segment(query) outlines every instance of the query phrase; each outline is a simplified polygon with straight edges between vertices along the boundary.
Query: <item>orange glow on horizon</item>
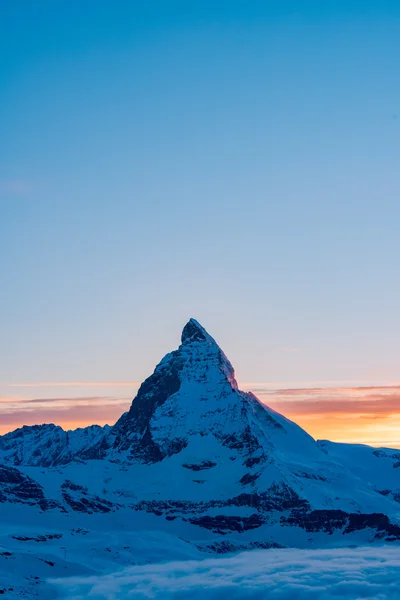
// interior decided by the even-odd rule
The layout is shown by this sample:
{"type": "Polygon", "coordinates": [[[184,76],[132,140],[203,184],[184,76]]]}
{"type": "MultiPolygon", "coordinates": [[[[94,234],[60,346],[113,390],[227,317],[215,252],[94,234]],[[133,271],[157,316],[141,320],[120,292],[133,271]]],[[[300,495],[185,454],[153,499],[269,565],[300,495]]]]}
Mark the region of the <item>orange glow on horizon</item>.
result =
{"type": "MultiPolygon", "coordinates": [[[[296,423],[316,439],[329,439],[333,441],[348,443],[361,443],[370,445],[400,448],[400,385],[339,387],[308,387],[272,389],[269,384],[253,382],[249,384],[241,383],[240,388],[252,392],[265,404],[296,423]]],[[[47,391],[45,396],[36,397],[0,396],[0,406],[2,414],[0,418],[0,436],[25,424],[30,425],[48,423],[55,423],[66,429],[74,429],[94,424],[114,424],[124,411],[128,410],[139,384],[138,382],[60,382],[50,383],[11,384],[5,387],[54,387],[60,391],[47,391]],[[61,389],[64,385],[67,389],[72,386],[89,388],[108,387],[113,395],[74,396],[62,397],[61,389]],[[121,398],[121,387],[131,387],[132,396],[121,398]]]]}

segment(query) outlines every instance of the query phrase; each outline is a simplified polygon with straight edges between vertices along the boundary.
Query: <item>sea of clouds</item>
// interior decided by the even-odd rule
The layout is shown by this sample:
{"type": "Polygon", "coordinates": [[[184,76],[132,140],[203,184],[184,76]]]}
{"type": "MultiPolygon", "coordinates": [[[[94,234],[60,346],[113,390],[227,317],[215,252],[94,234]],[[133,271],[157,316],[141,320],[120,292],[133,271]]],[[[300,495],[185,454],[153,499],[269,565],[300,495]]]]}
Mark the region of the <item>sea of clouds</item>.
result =
{"type": "Polygon", "coordinates": [[[63,598],[71,600],[121,600],[133,598],[140,600],[154,599],[159,600],[263,600],[267,599],[286,600],[361,600],[365,599],[384,600],[400,600],[400,548],[395,546],[372,547],[313,550],[282,549],[247,552],[223,558],[210,558],[196,561],[170,562],[131,567],[111,574],[53,581],[57,586],[63,598]]]}

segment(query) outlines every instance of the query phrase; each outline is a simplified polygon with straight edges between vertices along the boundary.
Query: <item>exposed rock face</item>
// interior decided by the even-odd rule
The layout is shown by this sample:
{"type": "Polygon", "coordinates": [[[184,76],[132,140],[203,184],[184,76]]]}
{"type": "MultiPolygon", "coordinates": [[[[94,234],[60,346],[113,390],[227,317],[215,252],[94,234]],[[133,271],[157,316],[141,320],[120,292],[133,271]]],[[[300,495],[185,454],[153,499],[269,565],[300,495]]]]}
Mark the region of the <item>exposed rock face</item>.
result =
{"type": "Polygon", "coordinates": [[[212,467],[216,466],[216,463],[212,461],[205,460],[201,462],[196,464],[182,464],[183,467],[195,471],[200,471],[212,468],[212,467]]]}
{"type": "Polygon", "coordinates": [[[250,529],[255,529],[266,523],[274,523],[273,513],[296,509],[304,514],[310,508],[308,503],[300,498],[295,492],[285,485],[274,485],[268,490],[261,493],[242,493],[231,498],[205,501],[201,502],[191,501],[158,500],[142,501],[131,507],[135,510],[140,510],[170,519],[182,518],[197,526],[205,528],[224,535],[232,531],[243,532],[250,529]],[[250,509],[250,514],[246,516],[240,514],[243,509],[250,509]],[[229,511],[229,516],[223,514],[229,511]]]}
{"type": "Polygon", "coordinates": [[[66,503],[73,511],[84,512],[90,514],[98,512],[107,513],[112,511],[115,507],[112,502],[100,497],[89,493],[88,488],[74,483],[72,481],[66,480],[61,486],[63,497],[66,503]]]}
{"type": "Polygon", "coordinates": [[[296,510],[291,513],[289,517],[281,517],[281,525],[299,526],[309,532],[323,532],[331,535],[336,531],[340,530],[344,535],[367,529],[372,530],[375,539],[384,539],[387,541],[400,540],[400,526],[391,523],[386,515],[379,513],[366,514],[358,513],[349,513],[339,510],[316,510],[305,512],[296,510]]]}
{"type": "Polygon", "coordinates": [[[241,516],[222,515],[211,516],[207,515],[190,519],[190,523],[210,530],[218,534],[224,535],[230,532],[235,532],[242,533],[252,529],[258,528],[265,522],[260,514],[254,513],[247,517],[241,516]]]}
{"type": "Polygon", "coordinates": [[[12,538],[19,541],[30,542],[32,541],[40,543],[45,543],[50,540],[58,540],[62,538],[64,534],[60,533],[57,533],[53,534],[40,534],[32,537],[28,536],[14,535],[12,538]]]}
{"type": "Polygon", "coordinates": [[[146,463],[157,462],[170,455],[180,451],[184,446],[185,440],[174,439],[162,448],[153,438],[151,424],[157,410],[161,406],[180,389],[181,384],[179,374],[182,367],[182,360],[176,351],[165,357],[153,374],[142,384],[134,401],[129,411],[115,426],[114,430],[115,440],[113,446],[114,451],[121,452],[128,452],[129,456],[146,463]]]}
{"type": "Polygon", "coordinates": [[[25,504],[37,507],[44,511],[54,508],[61,508],[56,502],[46,499],[42,487],[36,482],[28,476],[23,474],[17,469],[4,465],[0,465],[0,503],[10,502],[9,503],[25,504]]]}

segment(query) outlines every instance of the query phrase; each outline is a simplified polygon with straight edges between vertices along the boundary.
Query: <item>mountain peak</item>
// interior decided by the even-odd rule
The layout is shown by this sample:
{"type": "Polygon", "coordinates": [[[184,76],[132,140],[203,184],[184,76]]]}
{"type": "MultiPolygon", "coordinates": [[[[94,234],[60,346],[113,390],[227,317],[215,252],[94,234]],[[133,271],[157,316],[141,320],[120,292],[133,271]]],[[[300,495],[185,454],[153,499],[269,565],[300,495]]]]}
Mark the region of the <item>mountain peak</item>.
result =
{"type": "MultiPolygon", "coordinates": [[[[231,386],[237,389],[237,383],[235,379],[235,374],[232,365],[216,341],[196,319],[191,318],[183,329],[181,339],[181,346],[179,351],[188,352],[190,356],[194,352],[196,356],[194,363],[196,366],[196,372],[195,376],[198,377],[200,372],[199,367],[201,363],[204,369],[202,376],[205,381],[209,376],[209,368],[213,362],[219,374],[223,373],[223,378],[229,381],[231,386]],[[194,344],[192,342],[199,342],[194,344]]],[[[192,365],[191,358],[188,364],[192,365]]]]}
{"type": "Polygon", "coordinates": [[[196,341],[205,341],[211,338],[210,337],[206,330],[202,327],[198,321],[193,318],[191,318],[188,322],[183,329],[181,337],[181,344],[190,343],[196,341]]]}

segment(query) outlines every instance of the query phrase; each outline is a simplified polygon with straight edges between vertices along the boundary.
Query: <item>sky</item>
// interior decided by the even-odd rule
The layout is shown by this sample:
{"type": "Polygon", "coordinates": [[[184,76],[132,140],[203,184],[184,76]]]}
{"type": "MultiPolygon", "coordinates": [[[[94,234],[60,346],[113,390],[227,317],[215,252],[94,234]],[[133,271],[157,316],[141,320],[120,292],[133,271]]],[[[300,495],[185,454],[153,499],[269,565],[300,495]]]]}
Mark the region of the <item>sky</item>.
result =
{"type": "Polygon", "coordinates": [[[400,447],[400,331],[398,315],[400,280],[398,274],[400,207],[400,4],[396,1],[229,0],[63,1],[2,0],[0,14],[0,434],[24,424],[53,421],[72,428],[94,422],[113,422],[129,405],[140,382],[151,373],[163,355],[178,346],[181,329],[190,316],[199,320],[221,345],[233,363],[242,388],[256,390],[260,398],[304,426],[314,437],[400,447]]]}

